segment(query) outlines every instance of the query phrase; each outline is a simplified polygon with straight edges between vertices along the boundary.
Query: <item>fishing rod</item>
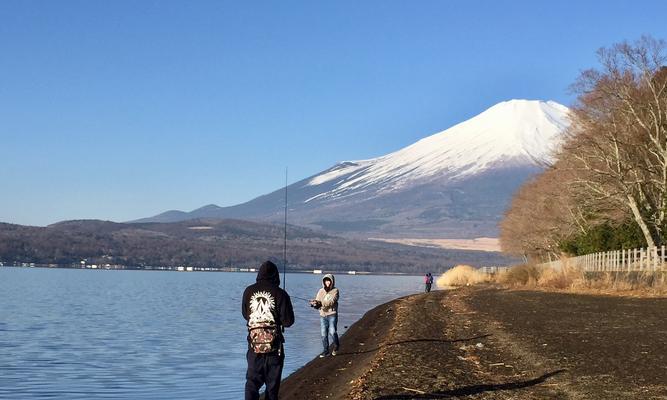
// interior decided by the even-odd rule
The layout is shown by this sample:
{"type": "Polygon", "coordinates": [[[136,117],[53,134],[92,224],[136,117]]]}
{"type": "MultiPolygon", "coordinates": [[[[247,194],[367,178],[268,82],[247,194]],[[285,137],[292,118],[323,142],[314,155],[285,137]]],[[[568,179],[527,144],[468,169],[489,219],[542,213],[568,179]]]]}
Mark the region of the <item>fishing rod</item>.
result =
{"type": "Polygon", "coordinates": [[[320,309],[321,307],[321,302],[317,300],[313,299],[308,299],[297,296],[291,296],[289,297],[293,298],[307,302],[309,306],[314,308],[316,309],[320,309]]]}
{"type": "Polygon", "coordinates": [[[287,261],[286,257],[287,249],[287,204],[288,206],[287,197],[288,170],[288,166],[285,169],[285,190],[284,188],[285,193],[284,198],[284,237],[283,260],[283,290],[286,290],[286,267],[287,261]]]}

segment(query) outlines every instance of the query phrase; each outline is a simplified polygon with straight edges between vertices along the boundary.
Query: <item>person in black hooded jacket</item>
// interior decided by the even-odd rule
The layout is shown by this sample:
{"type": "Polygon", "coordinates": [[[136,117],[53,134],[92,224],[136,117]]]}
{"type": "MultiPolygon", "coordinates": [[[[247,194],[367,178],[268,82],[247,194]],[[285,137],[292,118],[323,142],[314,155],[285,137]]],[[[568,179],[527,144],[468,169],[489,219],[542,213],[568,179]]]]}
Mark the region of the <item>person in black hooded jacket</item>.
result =
{"type": "Polygon", "coordinates": [[[262,385],[266,385],[265,396],[267,400],[277,400],[284,361],[284,338],[282,333],[284,328],[292,326],[294,322],[294,313],[290,298],[286,291],[280,288],[280,278],[278,269],[275,264],[270,261],[266,261],[261,265],[256,279],[256,283],[247,287],[244,292],[242,302],[242,313],[247,322],[249,332],[248,337],[247,367],[245,391],[245,400],[259,400],[259,391],[262,385]]]}

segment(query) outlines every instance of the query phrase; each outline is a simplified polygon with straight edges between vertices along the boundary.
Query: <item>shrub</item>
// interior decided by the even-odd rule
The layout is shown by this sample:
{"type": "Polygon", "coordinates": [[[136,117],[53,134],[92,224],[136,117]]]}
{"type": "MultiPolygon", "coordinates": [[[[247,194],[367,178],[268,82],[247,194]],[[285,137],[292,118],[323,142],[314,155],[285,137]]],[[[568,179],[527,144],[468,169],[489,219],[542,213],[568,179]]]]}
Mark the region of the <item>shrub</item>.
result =
{"type": "Polygon", "coordinates": [[[534,265],[526,264],[520,264],[512,267],[498,277],[499,281],[502,283],[513,286],[535,286],[537,283],[540,276],[540,269],[534,265]]]}
{"type": "Polygon", "coordinates": [[[436,283],[438,287],[465,286],[488,281],[489,279],[488,275],[479,271],[478,269],[467,265],[458,265],[447,271],[439,277],[437,278],[436,283]]]}

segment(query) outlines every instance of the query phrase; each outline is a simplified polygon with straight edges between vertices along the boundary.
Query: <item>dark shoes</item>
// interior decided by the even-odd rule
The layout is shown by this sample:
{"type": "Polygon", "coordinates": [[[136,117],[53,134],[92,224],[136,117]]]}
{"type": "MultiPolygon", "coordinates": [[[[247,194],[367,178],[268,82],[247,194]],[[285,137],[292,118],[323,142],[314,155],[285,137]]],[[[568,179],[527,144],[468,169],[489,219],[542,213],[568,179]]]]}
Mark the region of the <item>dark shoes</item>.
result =
{"type": "Polygon", "coordinates": [[[338,355],[337,354],[337,350],[334,350],[330,353],[327,351],[322,352],[319,356],[319,358],[323,358],[329,356],[329,355],[334,356],[338,355]]]}

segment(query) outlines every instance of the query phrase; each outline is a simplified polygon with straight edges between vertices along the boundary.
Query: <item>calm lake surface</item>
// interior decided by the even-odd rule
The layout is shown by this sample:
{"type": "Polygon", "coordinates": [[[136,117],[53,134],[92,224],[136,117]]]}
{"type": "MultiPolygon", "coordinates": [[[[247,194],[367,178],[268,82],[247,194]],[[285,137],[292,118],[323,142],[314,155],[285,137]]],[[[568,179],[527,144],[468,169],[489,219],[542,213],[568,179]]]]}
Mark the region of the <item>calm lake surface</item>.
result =
{"type": "MultiPolygon", "coordinates": [[[[190,273],[143,271],[78,270],[0,267],[0,399],[243,399],[245,369],[246,333],[245,322],[240,313],[242,291],[255,280],[256,273],[190,273]]],[[[336,285],[340,288],[339,331],[343,331],[371,308],[394,298],[423,290],[420,276],[382,276],[336,275],[336,285]]],[[[287,289],[292,297],[296,316],[296,325],[286,331],[286,361],[283,378],[320,353],[319,317],[316,311],[294,296],[312,298],[321,284],[321,275],[287,274],[287,289]]]]}

